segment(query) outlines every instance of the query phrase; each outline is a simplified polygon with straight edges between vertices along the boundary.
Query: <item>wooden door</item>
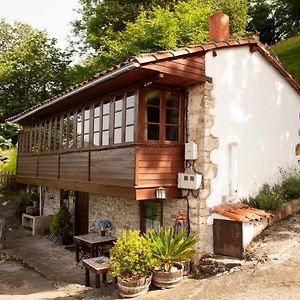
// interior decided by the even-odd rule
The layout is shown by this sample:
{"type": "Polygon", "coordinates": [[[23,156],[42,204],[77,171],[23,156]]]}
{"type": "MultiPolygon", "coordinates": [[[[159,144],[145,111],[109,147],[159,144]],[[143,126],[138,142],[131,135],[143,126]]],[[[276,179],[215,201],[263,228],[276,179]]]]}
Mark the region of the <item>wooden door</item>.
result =
{"type": "Polygon", "coordinates": [[[76,192],[75,211],[75,235],[85,234],[88,233],[88,211],[89,207],[88,202],[88,193],[82,192],[76,192]]]}
{"type": "Polygon", "coordinates": [[[213,240],[214,244],[213,245],[215,254],[225,255],[237,257],[242,257],[243,251],[243,241],[242,226],[242,222],[234,221],[219,219],[214,219],[213,224],[213,240]]]}

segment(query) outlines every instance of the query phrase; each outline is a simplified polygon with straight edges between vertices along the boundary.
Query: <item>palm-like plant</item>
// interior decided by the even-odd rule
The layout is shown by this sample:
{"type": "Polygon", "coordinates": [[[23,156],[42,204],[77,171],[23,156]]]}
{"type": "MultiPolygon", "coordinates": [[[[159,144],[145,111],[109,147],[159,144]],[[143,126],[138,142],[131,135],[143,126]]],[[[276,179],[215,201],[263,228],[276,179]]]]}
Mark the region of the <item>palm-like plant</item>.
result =
{"type": "Polygon", "coordinates": [[[191,257],[194,252],[193,246],[196,242],[196,239],[194,235],[190,235],[187,237],[185,237],[185,232],[182,230],[175,235],[173,227],[165,228],[161,226],[159,232],[153,230],[149,232],[145,235],[146,239],[151,242],[152,248],[153,257],[157,260],[163,271],[168,272],[170,271],[172,266],[176,263],[179,263],[186,260],[191,257]]]}

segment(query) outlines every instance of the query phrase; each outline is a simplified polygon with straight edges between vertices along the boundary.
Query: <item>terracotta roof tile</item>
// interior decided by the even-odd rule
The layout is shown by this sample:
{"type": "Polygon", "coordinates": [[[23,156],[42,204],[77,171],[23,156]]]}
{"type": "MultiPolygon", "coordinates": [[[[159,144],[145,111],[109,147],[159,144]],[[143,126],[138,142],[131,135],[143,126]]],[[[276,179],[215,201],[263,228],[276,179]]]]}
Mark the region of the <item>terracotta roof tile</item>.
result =
{"type": "Polygon", "coordinates": [[[255,208],[252,208],[247,205],[240,203],[236,204],[225,204],[218,206],[213,209],[214,211],[215,212],[219,214],[229,218],[235,221],[239,221],[245,223],[249,223],[257,221],[261,221],[264,219],[269,219],[274,217],[272,214],[255,208]]]}
{"type": "Polygon", "coordinates": [[[130,58],[126,61],[100,73],[96,74],[87,80],[71,87],[57,95],[21,112],[17,115],[8,118],[7,121],[13,121],[34,110],[39,107],[52,102],[63,96],[67,96],[68,94],[77,90],[107,74],[131,63],[137,63],[141,65],[155,62],[156,61],[197,53],[203,53],[215,49],[245,45],[257,45],[258,50],[290,83],[300,95],[300,85],[285,69],[275,55],[271,54],[258,40],[251,38],[241,38],[239,39],[232,39],[224,41],[208,42],[197,45],[193,45],[176,49],[138,55],[130,58]]]}

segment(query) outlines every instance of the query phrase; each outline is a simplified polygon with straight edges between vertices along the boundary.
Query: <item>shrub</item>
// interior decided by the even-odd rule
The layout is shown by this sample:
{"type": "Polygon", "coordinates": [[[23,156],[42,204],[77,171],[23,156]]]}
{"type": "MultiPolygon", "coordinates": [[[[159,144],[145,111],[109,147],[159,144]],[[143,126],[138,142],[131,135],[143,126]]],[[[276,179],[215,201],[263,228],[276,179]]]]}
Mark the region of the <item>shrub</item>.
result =
{"type": "Polygon", "coordinates": [[[53,218],[50,224],[50,230],[53,235],[58,236],[64,236],[69,235],[72,227],[71,221],[71,215],[67,208],[65,204],[62,204],[58,212],[57,213],[53,218]]]}
{"type": "Polygon", "coordinates": [[[110,251],[110,262],[109,267],[111,272],[113,276],[119,277],[123,279],[138,278],[150,275],[152,271],[154,265],[154,261],[153,259],[149,241],[148,241],[142,236],[138,230],[121,230],[118,238],[116,242],[110,251]]]}
{"type": "Polygon", "coordinates": [[[282,193],[280,185],[275,185],[271,187],[269,184],[264,184],[260,189],[257,194],[256,196],[249,196],[248,198],[242,199],[242,202],[249,205],[249,206],[265,210],[275,210],[279,208],[284,202],[285,201],[282,195],[282,193]]]}
{"type": "Polygon", "coordinates": [[[300,197],[300,178],[295,175],[291,175],[291,176],[284,178],[282,183],[281,186],[282,190],[282,194],[285,200],[289,200],[293,199],[298,198],[300,197]]]}
{"type": "Polygon", "coordinates": [[[156,260],[157,266],[160,266],[163,271],[169,272],[174,264],[182,262],[186,260],[191,257],[194,252],[193,245],[196,243],[196,239],[194,235],[189,235],[188,237],[184,237],[185,231],[182,230],[175,235],[174,234],[174,228],[172,227],[167,228],[161,227],[159,232],[153,230],[149,232],[145,235],[146,239],[151,243],[151,247],[153,256],[156,260]]]}
{"type": "Polygon", "coordinates": [[[20,195],[16,200],[16,209],[15,213],[18,218],[20,218],[22,217],[22,213],[25,213],[26,211],[26,207],[32,205],[32,200],[30,195],[24,194],[22,195],[20,195]]]}

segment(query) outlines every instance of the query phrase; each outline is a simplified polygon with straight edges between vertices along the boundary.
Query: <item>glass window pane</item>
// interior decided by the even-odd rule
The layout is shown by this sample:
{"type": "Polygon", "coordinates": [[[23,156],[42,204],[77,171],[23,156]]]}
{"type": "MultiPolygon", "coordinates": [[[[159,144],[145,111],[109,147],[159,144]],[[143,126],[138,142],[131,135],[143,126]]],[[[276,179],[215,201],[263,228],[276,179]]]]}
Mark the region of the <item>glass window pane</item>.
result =
{"type": "Polygon", "coordinates": [[[170,92],[168,92],[166,98],[166,106],[168,107],[179,108],[179,94],[175,94],[170,92]]]}
{"type": "Polygon", "coordinates": [[[125,142],[133,142],[134,140],[134,126],[128,126],[127,128],[126,126],[125,137],[125,142]]]}
{"type": "Polygon", "coordinates": [[[94,132],[100,131],[99,130],[99,118],[95,118],[94,121],[94,132]]]}
{"type": "Polygon", "coordinates": [[[109,100],[107,100],[103,102],[103,114],[109,114],[109,110],[110,106],[109,100]]]}
{"type": "Polygon", "coordinates": [[[146,101],[147,105],[151,105],[158,106],[160,105],[160,92],[155,90],[156,91],[153,91],[149,92],[146,98],[146,101]]]}
{"type": "Polygon", "coordinates": [[[121,127],[122,125],[122,111],[118,112],[115,113],[114,127],[121,127]]]}
{"type": "Polygon", "coordinates": [[[122,142],[122,132],[121,128],[118,128],[114,130],[114,144],[117,144],[122,142]]]}
{"type": "Polygon", "coordinates": [[[79,136],[82,132],[82,123],[81,122],[77,122],[77,133],[79,136]]]}
{"type": "Polygon", "coordinates": [[[143,222],[144,224],[144,228],[146,232],[153,229],[158,231],[161,224],[161,206],[160,202],[148,201],[144,201],[143,204],[144,214],[144,218],[143,222]]]}
{"type": "Polygon", "coordinates": [[[85,108],[84,117],[85,121],[86,120],[90,118],[90,109],[89,108],[85,108]]]}
{"type": "Polygon", "coordinates": [[[86,120],[84,123],[84,131],[85,135],[87,133],[89,133],[89,120],[86,120]]]}
{"type": "Polygon", "coordinates": [[[102,134],[102,145],[109,145],[109,131],[103,131],[102,134]]]}
{"type": "Polygon", "coordinates": [[[73,114],[70,114],[69,121],[69,127],[68,125],[69,129],[68,131],[69,139],[69,146],[72,147],[74,146],[74,118],[73,114]]]}
{"type": "Polygon", "coordinates": [[[99,117],[100,115],[100,106],[98,105],[94,107],[94,117],[99,117]]]}
{"type": "Polygon", "coordinates": [[[93,145],[94,146],[99,146],[100,144],[100,139],[99,132],[95,133],[94,132],[93,145]]]}
{"type": "Polygon", "coordinates": [[[126,108],[133,107],[134,107],[135,98],[134,94],[128,94],[127,98],[126,99],[126,108]]]}
{"type": "Polygon", "coordinates": [[[85,134],[84,137],[84,147],[89,147],[89,134],[85,134]]]}
{"type": "Polygon", "coordinates": [[[134,124],[134,108],[129,108],[131,109],[127,109],[126,112],[126,125],[129,125],[134,124]]]}
{"type": "Polygon", "coordinates": [[[160,122],[160,111],[159,107],[148,107],[147,110],[147,122],[158,123],[160,122]]]}
{"type": "Polygon", "coordinates": [[[109,129],[109,115],[105,115],[107,116],[103,116],[103,126],[102,124],[103,130],[105,130],[109,129]]]}
{"type": "Polygon", "coordinates": [[[122,110],[123,105],[123,101],[121,98],[120,100],[116,100],[115,103],[115,111],[119,111],[122,110]]]}
{"type": "Polygon", "coordinates": [[[169,141],[179,141],[179,127],[166,126],[166,140],[169,141]]]}
{"type": "Polygon", "coordinates": [[[166,122],[167,124],[171,124],[178,125],[179,123],[179,112],[178,110],[166,109],[166,122]]]}
{"type": "Polygon", "coordinates": [[[160,131],[159,129],[159,125],[148,124],[147,127],[147,140],[159,140],[160,131]]]}
{"type": "Polygon", "coordinates": [[[83,136],[79,135],[77,137],[77,148],[81,148],[82,146],[82,137],[83,136]]]}

